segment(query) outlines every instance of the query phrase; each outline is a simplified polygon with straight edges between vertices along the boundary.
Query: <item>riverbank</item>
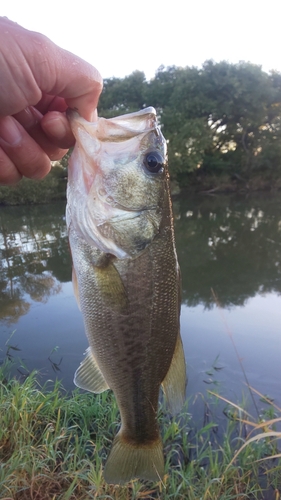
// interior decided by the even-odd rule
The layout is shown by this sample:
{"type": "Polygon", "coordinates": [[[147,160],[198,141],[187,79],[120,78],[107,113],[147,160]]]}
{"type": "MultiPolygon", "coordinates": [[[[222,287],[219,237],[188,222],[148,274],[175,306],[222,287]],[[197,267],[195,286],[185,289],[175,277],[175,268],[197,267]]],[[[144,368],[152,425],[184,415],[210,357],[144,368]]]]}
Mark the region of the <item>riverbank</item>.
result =
{"type": "Polygon", "coordinates": [[[187,402],[181,414],[172,419],[166,411],[165,405],[160,407],[159,418],[166,462],[164,479],[157,484],[134,481],[123,487],[108,485],[103,480],[102,470],[114,436],[119,429],[119,415],[115,399],[110,391],[97,395],[87,394],[77,391],[70,395],[57,383],[46,385],[41,388],[36,381],[36,372],[21,381],[9,377],[9,362],[3,365],[0,371],[0,456],[2,466],[0,470],[0,497],[6,500],[47,500],[108,498],[113,500],[138,499],[162,499],[209,500],[256,499],[279,500],[281,490],[281,477],[280,454],[276,445],[281,436],[274,428],[281,422],[281,410],[268,401],[268,410],[256,421],[238,406],[225,402],[226,428],[210,417],[212,408],[218,404],[219,398],[211,394],[205,402],[204,426],[198,429],[192,420],[187,402]]]}
{"type": "MultiPolygon", "coordinates": [[[[258,173],[252,174],[249,178],[233,173],[224,173],[216,174],[200,173],[196,172],[184,177],[182,183],[171,181],[171,188],[172,194],[176,195],[182,192],[189,194],[224,194],[235,193],[276,192],[281,190],[281,171],[267,171],[262,174],[258,173]]],[[[53,166],[49,175],[41,181],[37,181],[24,178],[16,186],[0,186],[0,205],[18,205],[45,204],[53,201],[66,199],[67,175],[66,160],[62,163],[58,162],[53,166]]]]}
{"type": "Polygon", "coordinates": [[[217,174],[201,173],[197,172],[192,174],[185,178],[182,185],[177,184],[176,191],[184,191],[189,193],[216,194],[244,193],[265,192],[275,192],[281,190],[281,172],[278,170],[274,171],[266,171],[262,173],[258,172],[252,173],[249,177],[236,174],[235,172],[231,173],[223,173],[217,174]]]}
{"type": "Polygon", "coordinates": [[[0,186],[0,205],[21,205],[44,204],[59,200],[66,199],[67,173],[66,168],[60,165],[57,161],[56,165],[52,167],[51,172],[43,179],[41,181],[24,178],[16,185],[12,186],[0,186]]]}

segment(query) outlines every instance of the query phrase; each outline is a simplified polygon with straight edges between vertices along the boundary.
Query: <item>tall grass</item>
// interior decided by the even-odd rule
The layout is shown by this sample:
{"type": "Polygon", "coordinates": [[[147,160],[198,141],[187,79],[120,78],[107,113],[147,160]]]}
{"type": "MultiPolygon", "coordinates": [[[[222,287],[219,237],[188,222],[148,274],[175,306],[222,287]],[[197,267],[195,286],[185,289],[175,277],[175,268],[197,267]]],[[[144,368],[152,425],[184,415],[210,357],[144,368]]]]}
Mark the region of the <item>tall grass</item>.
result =
{"type": "Polygon", "coordinates": [[[178,417],[170,418],[163,403],[160,407],[159,418],[163,439],[166,462],[164,479],[158,483],[143,483],[136,480],[123,487],[108,485],[104,482],[102,472],[113,438],[119,428],[119,414],[115,399],[110,391],[97,396],[76,391],[71,395],[67,394],[58,382],[40,387],[36,380],[36,373],[31,373],[23,382],[9,377],[10,363],[6,362],[0,371],[0,498],[18,500],[54,500],[106,498],[111,499],[176,499],[199,500],[266,499],[279,500],[281,488],[281,466],[278,441],[281,437],[278,427],[281,421],[281,411],[273,403],[268,401],[268,409],[256,420],[238,405],[233,405],[213,392],[205,402],[205,407],[210,409],[221,402],[228,417],[224,430],[212,417],[205,418],[205,425],[197,430],[189,412],[189,402],[178,417]]]}

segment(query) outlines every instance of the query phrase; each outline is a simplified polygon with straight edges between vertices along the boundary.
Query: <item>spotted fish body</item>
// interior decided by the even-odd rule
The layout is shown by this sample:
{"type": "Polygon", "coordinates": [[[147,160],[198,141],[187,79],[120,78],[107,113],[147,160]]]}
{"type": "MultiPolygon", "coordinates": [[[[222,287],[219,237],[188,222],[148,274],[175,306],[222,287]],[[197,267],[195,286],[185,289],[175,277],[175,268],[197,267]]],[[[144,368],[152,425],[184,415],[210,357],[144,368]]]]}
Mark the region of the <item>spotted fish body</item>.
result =
{"type": "Polygon", "coordinates": [[[114,392],[121,415],[121,428],[115,439],[103,474],[107,482],[121,484],[136,477],[148,480],[159,480],[164,474],[163,450],[157,421],[159,390],[162,384],[173,414],[180,409],[184,401],[186,380],[184,358],[179,329],[180,295],[179,290],[179,270],[175,248],[172,209],[170,197],[165,141],[157,124],[155,109],[149,108],[138,112],[107,120],[102,118],[93,123],[87,122],[73,111],[68,116],[77,142],[69,165],[67,221],[73,264],[73,283],[77,299],[82,312],[89,345],[85,358],[75,374],[75,383],[80,387],[98,393],[110,388],[114,392]]]}

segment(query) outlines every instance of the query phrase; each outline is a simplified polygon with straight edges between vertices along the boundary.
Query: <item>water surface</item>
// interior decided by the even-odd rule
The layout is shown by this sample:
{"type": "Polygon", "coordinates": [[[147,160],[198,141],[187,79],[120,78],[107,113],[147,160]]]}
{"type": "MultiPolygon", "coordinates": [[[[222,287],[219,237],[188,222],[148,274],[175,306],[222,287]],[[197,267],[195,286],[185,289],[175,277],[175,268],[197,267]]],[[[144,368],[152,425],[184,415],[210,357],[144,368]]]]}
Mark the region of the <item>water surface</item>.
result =
{"type": "MultiPolygon", "coordinates": [[[[174,201],[177,248],[182,274],[182,305],[181,328],[188,369],[189,382],[187,392],[192,402],[208,390],[217,390],[234,402],[241,401],[242,394],[247,392],[241,362],[250,384],[262,393],[271,396],[280,406],[281,354],[280,328],[281,322],[281,196],[230,196],[208,197],[199,195],[193,198],[180,198],[174,201]]],[[[16,366],[23,374],[37,368],[42,383],[48,379],[60,378],[67,389],[73,389],[73,374],[82,359],[87,345],[82,318],[73,295],[71,281],[71,266],[64,215],[65,209],[64,202],[46,206],[28,207],[0,207],[0,356],[3,360],[7,355],[22,359],[25,367],[16,366]]]]}

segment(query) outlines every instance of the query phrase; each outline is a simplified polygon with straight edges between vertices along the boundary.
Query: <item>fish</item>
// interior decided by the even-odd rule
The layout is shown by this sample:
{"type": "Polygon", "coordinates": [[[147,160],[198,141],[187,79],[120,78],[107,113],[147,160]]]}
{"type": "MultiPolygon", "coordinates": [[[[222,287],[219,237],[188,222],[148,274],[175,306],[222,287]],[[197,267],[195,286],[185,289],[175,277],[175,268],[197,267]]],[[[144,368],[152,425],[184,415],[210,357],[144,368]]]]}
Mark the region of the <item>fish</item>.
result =
{"type": "Polygon", "coordinates": [[[75,373],[74,383],[81,388],[98,394],[110,388],[115,396],[121,416],[121,427],[114,439],[104,469],[104,480],[110,484],[124,484],[135,478],[150,481],[160,481],[164,474],[164,457],[157,416],[160,387],[162,387],[172,414],[176,414],[182,407],[185,399],[186,377],[185,359],[180,332],[180,271],[176,253],[166,143],[158,124],[155,108],[149,107],[139,111],[108,119],[101,117],[95,122],[87,122],[75,110],[68,110],[67,116],[76,141],[69,163],[68,176],[66,219],[73,266],[73,282],[74,292],[83,317],[85,329],[89,344],[85,357],[75,373]]]}

